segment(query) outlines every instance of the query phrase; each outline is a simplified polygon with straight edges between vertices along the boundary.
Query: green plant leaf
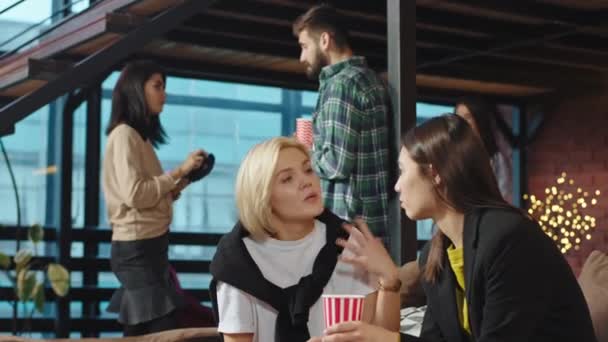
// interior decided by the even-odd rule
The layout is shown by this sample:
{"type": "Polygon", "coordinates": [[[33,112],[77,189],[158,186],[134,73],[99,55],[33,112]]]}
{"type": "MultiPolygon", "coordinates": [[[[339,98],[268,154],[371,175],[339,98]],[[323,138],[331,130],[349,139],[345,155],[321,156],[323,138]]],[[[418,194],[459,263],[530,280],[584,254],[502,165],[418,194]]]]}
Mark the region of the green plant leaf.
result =
{"type": "Polygon", "coordinates": [[[1,252],[0,253],[0,267],[4,269],[8,269],[9,268],[11,263],[10,258],[9,256],[1,252]]]}
{"type": "Polygon", "coordinates": [[[37,311],[42,314],[44,309],[45,299],[44,287],[42,283],[37,283],[33,293],[34,304],[37,311]]]}
{"type": "Polygon", "coordinates": [[[20,249],[13,258],[15,263],[18,267],[21,267],[27,265],[32,258],[33,254],[31,250],[25,249],[20,249]]]}
{"type": "Polygon", "coordinates": [[[43,240],[44,234],[44,230],[41,225],[37,224],[33,224],[28,230],[28,236],[29,240],[33,242],[35,244],[43,240]]]}
{"type": "Polygon", "coordinates": [[[34,288],[36,285],[36,280],[35,273],[29,271],[29,268],[24,268],[19,271],[17,278],[17,296],[19,300],[24,301],[31,299],[33,292],[34,288]]]}
{"type": "Polygon", "coordinates": [[[54,263],[50,263],[48,267],[47,274],[49,280],[54,291],[57,296],[64,297],[67,293],[70,286],[70,280],[69,273],[62,265],[54,263]]]}

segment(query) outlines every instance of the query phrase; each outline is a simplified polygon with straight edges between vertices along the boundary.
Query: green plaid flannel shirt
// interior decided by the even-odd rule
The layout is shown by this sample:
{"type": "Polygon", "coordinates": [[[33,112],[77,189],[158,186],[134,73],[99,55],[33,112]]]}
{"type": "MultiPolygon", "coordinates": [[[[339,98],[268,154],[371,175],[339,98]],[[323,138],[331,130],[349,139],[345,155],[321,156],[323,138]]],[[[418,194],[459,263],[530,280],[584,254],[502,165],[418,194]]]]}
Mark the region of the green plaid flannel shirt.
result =
{"type": "Polygon", "coordinates": [[[319,95],[313,118],[313,168],[320,177],[325,206],[344,219],[351,220],[357,217],[362,217],[376,236],[380,236],[388,243],[388,230],[389,167],[388,96],[384,83],[367,65],[363,57],[355,56],[343,61],[323,68],[319,78],[320,82],[319,95]]]}

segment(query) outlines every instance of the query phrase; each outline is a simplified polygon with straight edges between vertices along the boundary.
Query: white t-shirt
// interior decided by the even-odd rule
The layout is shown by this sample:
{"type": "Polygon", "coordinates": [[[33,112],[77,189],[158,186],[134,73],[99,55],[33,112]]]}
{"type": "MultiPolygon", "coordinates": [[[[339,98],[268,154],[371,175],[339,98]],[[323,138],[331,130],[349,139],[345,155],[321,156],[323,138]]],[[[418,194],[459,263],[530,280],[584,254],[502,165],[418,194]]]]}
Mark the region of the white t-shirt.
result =
{"type": "MultiPolygon", "coordinates": [[[[248,251],[266,279],[278,286],[284,288],[294,285],[303,277],[312,273],[313,264],[319,251],[326,244],[326,228],[324,223],[316,221],[315,228],[310,234],[301,240],[293,241],[282,241],[269,238],[262,242],[255,241],[247,237],[243,239],[248,251]]],[[[228,284],[217,282],[217,297],[219,316],[219,321],[218,331],[224,333],[254,333],[253,342],[267,342],[274,341],[276,320],[278,312],[268,304],[228,284]]],[[[328,283],[324,289],[323,294],[340,294],[367,295],[375,291],[366,273],[356,270],[353,266],[339,261],[328,283]]],[[[324,329],[323,306],[321,298],[311,308],[309,314],[308,328],[311,336],[321,336],[324,329]]]]}

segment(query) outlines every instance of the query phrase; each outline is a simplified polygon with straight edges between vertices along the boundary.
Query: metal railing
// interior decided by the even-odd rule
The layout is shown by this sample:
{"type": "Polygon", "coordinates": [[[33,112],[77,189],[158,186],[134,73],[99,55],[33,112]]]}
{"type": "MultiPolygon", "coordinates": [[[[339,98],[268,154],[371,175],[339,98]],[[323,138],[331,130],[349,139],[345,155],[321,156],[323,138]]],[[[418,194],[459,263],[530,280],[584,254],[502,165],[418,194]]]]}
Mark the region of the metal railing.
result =
{"type": "MultiPolygon", "coordinates": [[[[102,1],[94,1],[88,0],[88,6],[82,11],[75,13],[70,13],[73,6],[80,4],[85,4],[85,0],[72,0],[70,1],[51,13],[51,15],[37,22],[33,23],[13,36],[2,42],[0,42],[0,51],[4,51],[0,55],[0,59],[7,57],[16,53],[36,42],[41,38],[45,36],[68,21],[73,16],[88,10],[102,1]],[[30,36],[27,34],[38,28],[43,28],[40,32],[14,48],[9,48],[10,44],[22,38],[30,36]],[[48,24],[50,26],[44,26],[48,24]]],[[[17,1],[2,9],[0,9],[0,20],[2,20],[2,15],[21,5],[28,0],[17,0],[17,1]]]]}

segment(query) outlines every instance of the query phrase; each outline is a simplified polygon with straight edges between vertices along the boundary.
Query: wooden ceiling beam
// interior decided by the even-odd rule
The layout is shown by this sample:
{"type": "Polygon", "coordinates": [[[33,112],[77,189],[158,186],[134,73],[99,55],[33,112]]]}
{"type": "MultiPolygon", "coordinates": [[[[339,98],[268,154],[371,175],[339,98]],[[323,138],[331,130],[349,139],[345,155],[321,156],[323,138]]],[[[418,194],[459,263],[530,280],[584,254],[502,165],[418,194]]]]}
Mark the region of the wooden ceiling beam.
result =
{"type": "MultiPolygon", "coordinates": [[[[244,33],[230,32],[185,28],[182,27],[169,33],[165,36],[167,40],[182,43],[240,51],[298,59],[300,54],[300,49],[295,38],[287,42],[270,38],[264,38],[260,39],[257,35],[251,35],[244,33]]],[[[364,49],[360,49],[362,55],[366,56],[371,66],[379,67],[386,64],[386,58],[385,49],[379,51],[368,47],[364,49]]]]}
{"type": "MultiPolygon", "coordinates": [[[[211,16],[206,16],[200,24],[189,26],[184,25],[166,35],[168,40],[199,45],[258,52],[292,58],[298,56],[300,52],[296,39],[286,30],[277,30],[274,25],[259,23],[246,30],[236,22],[224,20],[211,16]]],[[[504,60],[510,61],[528,62],[532,64],[543,64],[568,68],[594,70],[603,72],[608,70],[608,60],[603,56],[582,54],[581,51],[571,52],[561,49],[555,49],[548,47],[539,46],[521,48],[514,51],[509,50],[484,52],[491,47],[486,39],[456,41],[452,35],[441,33],[418,32],[417,46],[420,52],[425,51],[441,52],[441,58],[429,59],[420,57],[420,64],[431,63],[441,59],[466,54],[470,55],[479,54],[497,58],[499,64],[504,60]]],[[[375,65],[384,65],[386,57],[386,43],[360,39],[353,43],[356,52],[370,58],[375,65]]]]}
{"type": "Polygon", "coordinates": [[[487,0],[469,0],[465,1],[453,0],[416,0],[418,7],[434,8],[443,10],[469,17],[483,17],[492,20],[530,25],[557,25],[567,28],[576,28],[590,34],[606,35],[606,27],[594,27],[599,25],[603,25],[608,15],[608,10],[604,10],[588,11],[562,7],[554,4],[542,3],[531,1],[526,1],[524,6],[521,2],[515,1],[487,0]]]}
{"type": "Polygon", "coordinates": [[[239,82],[299,89],[317,90],[318,86],[317,82],[311,81],[303,74],[299,74],[273,71],[269,70],[253,70],[248,67],[223,65],[219,63],[210,63],[194,61],[177,60],[173,58],[166,58],[142,54],[138,54],[133,58],[152,58],[163,66],[170,75],[193,78],[233,82],[239,82]]]}
{"type": "Polygon", "coordinates": [[[444,77],[485,82],[492,82],[519,85],[529,87],[551,89],[568,89],[584,87],[603,87],[608,85],[608,79],[596,73],[588,72],[569,72],[565,71],[557,72],[550,68],[539,68],[531,70],[526,70],[518,67],[502,66],[498,66],[494,63],[486,64],[475,63],[471,64],[457,64],[435,67],[417,73],[444,77]]]}

